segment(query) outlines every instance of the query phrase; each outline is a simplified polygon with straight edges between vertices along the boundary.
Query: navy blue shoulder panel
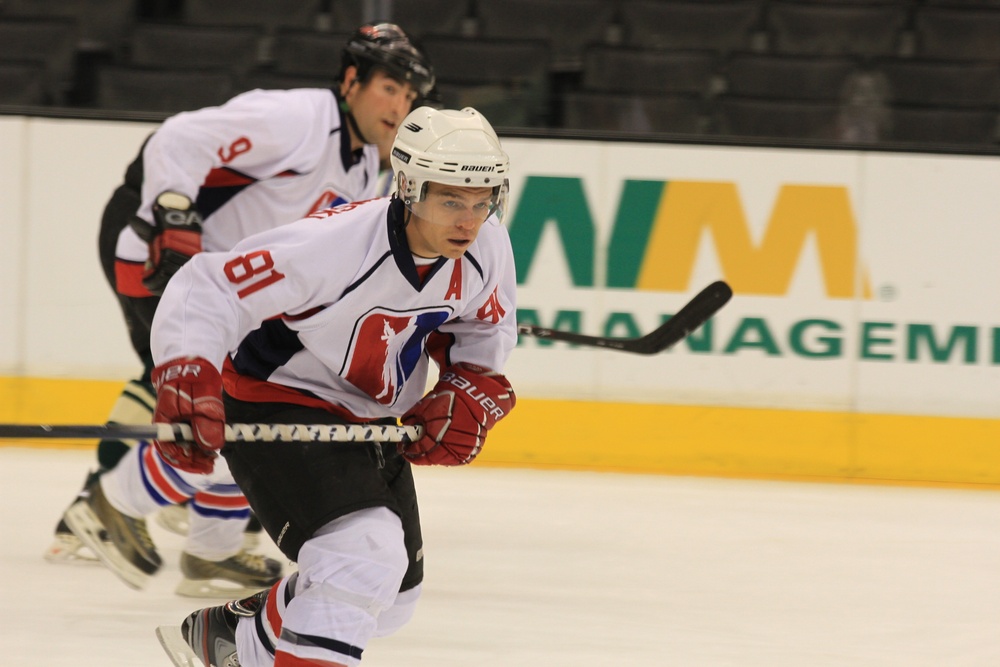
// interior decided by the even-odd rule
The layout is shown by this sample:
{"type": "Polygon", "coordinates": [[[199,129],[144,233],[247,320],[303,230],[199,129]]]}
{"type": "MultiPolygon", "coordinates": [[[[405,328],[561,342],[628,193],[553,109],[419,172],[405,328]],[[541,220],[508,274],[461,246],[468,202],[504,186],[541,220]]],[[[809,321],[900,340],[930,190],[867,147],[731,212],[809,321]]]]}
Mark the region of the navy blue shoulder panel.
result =
{"type": "Polygon", "coordinates": [[[266,380],[277,369],[285,364],[298,352],[305,348],[296,332],[291,329],[280,319],[265,320],[258,329],[251,332],[241,343],[235,356],[232,360],[233,366],[238,373],[262,380],[266,380]]]}

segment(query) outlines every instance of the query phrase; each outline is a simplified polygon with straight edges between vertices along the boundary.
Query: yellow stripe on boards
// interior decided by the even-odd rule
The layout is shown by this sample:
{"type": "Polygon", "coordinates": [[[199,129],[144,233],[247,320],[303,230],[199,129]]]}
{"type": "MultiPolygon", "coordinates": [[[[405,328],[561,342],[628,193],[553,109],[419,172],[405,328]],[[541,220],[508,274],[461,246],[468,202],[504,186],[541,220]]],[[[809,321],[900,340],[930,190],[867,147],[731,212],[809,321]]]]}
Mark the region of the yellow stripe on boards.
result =
{"type": "MultiPolygon", "coordinates": [[[[125,385],[125,381],[72,380],[12,377],[0,377],[0,423],[46,424],[100,424],[105,422],[112,407],[125,385]]],[[[46,440],[22,441],[0,440],[0,446],[30,444],[34,446],[94,448],[95,440],[46,440]]]]}
{"type": "Polygon", "coordinates": [[[496,427],[479,459],[493,465],[600,470],[689,475],[932,485],[1000,487],[1000,421],[987,419],[861,414],[830,412],[695,406],[652,405],[520,399],[515,413],[496,427]]]}
{"type": "MultiPolygon", "coordinates": [[[[653,405],[519,398],[516,411],[494,429],[476,465],[687,475],[955,486],[1000,487],[1000,421],[985,419],[697,406],[653,405]]],[[[0,422],[38,424],[103,423],[125,382],[18,378],[0,378],[0,422]]],[[[0,440],[0,445],[93,447],[93,440],[60,441],[42,440],[22,441],[0,440]]]]}

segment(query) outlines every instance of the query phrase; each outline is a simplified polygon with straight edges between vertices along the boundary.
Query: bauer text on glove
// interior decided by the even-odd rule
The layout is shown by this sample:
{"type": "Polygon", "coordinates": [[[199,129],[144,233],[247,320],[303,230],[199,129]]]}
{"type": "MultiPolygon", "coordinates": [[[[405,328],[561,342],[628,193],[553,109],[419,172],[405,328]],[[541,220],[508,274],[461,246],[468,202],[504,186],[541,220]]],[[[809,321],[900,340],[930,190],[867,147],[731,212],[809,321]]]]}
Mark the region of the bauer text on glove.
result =
{"type": "Polygon", "coordinates": [[[481,450],[488,431],[514,407],[517,399],[505,375],[465,362],[444,369],[438,384],[402,417],[402,422],[407,425],[421,425],[425,431],[419,440],[401,445],[400,450],[404,458],[417,465],[460,465],[470,463],[481,450]]]}
{"type": "Polygon", "coordinates": [[[153,421],[157,423],[189,423],[193,433],[193,442],[179,442],[155,441],[156,448],[171,465],[189,472],[207,473],[213,470],[214,460],[225,441],[225,415],[222,400],[222,382],[219,371],[209,362],[200,356],[174,359],[159,365],[153,370],[152,381],[157,393],[157,401],[153,421]]]}

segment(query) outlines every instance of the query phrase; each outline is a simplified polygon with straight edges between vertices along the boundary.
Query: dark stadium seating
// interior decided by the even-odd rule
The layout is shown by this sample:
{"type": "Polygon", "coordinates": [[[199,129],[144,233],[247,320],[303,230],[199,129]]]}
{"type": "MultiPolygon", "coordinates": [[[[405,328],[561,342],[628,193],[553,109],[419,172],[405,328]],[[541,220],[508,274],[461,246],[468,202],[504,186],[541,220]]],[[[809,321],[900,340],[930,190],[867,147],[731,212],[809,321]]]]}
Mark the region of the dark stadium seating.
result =
{"type": "Polygon", "coordinates": [[[45,71],[43,84],[46,97],[53,104],[65,104],[73,84],[76,47],[78,42],[79,26],[75,20],[67,18],[44,18],[40,19],[0,17],[0,62],[35,60],[43,62],[45,71]]]}
{"type": "Polygon", "coordinates": [[[182,14],[184,22],[197,25],[256,25],[269,29],[286,26],[314,29],[318,27],[319,17],[325,3],[321,0],[184,0],[182,14]]]}
{"type": "Polygon", "coordinates": [[[0,5],[0,15],[8,17],[53,18],[70,19],[77,23],[77,48],[86,51],[116,51],[131,29],[136,15],[135,0],[1,0],[0,5]]]}
{"type": "Polygon", "coordinates": [[[960,59],[1000,61],[1000,6],[942,6],[919,7],[913,19],[917,53],[921,58],[938,59],[960,59]]]}
{"type": "Polygon", "coordinates": [[[335,78],[339,71],[342,52],[352,33],[334,33],[294,28],[279,28],[274,33],[270,57],[272,67],[276,73],[325,78],[335,78]]]}
{"type": "Polygon", "coordinates": [[[836,103],[805,101],[784,101],[726,95],[719,98],[717,104],[716,132],[724,135],[763,138],[820,140],[831,141],[838,139],[838,120],[840,105],[836,103]]]}
{"type": "Polygon", "coordinates": [[[565,94],[563,108],[563,126],[569,129],[597,131],[614,131],[642,133],[701,134],[707,130],[708,120],[704,114],[702,97],[698,95],[633,94],[620,94],[610,95],[592,92],[573,92],[565,94]]]}
{"type": "Polygon", "coordinates": [[[772,51],[781,54],[810,55],[847,55],[871,57],[896,55],[901,50],[901,41],[909,16],[908,4],[899,2],[844,3],[840,2],[796,2],[781,0],[769,0],[766,13],[766,26],[772,51]]]}
{"type": "Polygon", "coordinates": [[[683,93],[707,96],[711,93],[715,76],[716,58],[711,51],[667,51],[595,45],[586,50],[583,64],[582,83],[584,89],[590,91],[615,92],[630,92],[650,94],[683,93]]]}
{"type": "Polygon", "coordinates": [[[449,107],[473,106],[481,111],[497,125],[508,125],[521,127],[547,125],[550,101],[549,71],[550,49],[548,42],[539,40],[466,39],[441,37],[427,37],[424,42],[427,52],[435,67],[443,104],[449,107]]]}
{"type": "Polygon", "coordinates": [[[470,3],[465,0],[397,0],[392,7],[392,20],[402,26],[410,35],[420,38],[430,35],[461,36],[469,36],[474,27],[472,21],[470,3]]]}
{"type": "Polygon", "coordinates": [[[220,104],[230,98],[238,89],[232,73],[226,70],[184,70],[122,66],[108,66],[100,69],[97,74],[96,104],[98,108],[113,110],[128,110],[172,113],[220,104]]]}
{"type": "Polygon", "coordinates": [[[709,49],[723,54],[740,50],[754,50],[761,23],[761,13],[765,3],[761,0],[715,0],[708,2],[701,0],[676,1],[648,0],[620,0],[624,45],[656,49],[709,49]]]}
{"type": "Polygon", "coordinates": [[[19,61],[12,60],[0,62],[0,105],[43,105],[49,102],[44,82],[46,77],[46,67],[44,61],[19,61]]]}
{"type": "Polygon", "coordinates": [[[783,56],[775,54],[740,53],[731,55],[722,70],[727,92],[737,95],[777,99],[825,101],[837,101],[842,97],[845,82],[858,65],[854,59],[841,56],[783,56]]]}
{"type": "Polygon", "coordinates": [[[225,68],[240,76],[255,67],[258,63],[263,32],[258,28],[251,26],[195,26],[179,24],[143,23],[136,25],[129,39],[129,65],[181,69],[198,69],[225,68]]]}
{"type": "Polygon", "coordinates": [[[425,45],[439,75],[436,102],[447,107],[475,106],[502,128],[560,128],[598,132],[641,132],[848,144],[886,142],[989,148],[1000,147],[995,118],[1000,109],[1000,0],[286,0],[0,0],[0,105],[44,105],[168,113],[222,102],[233,94],[251,88],[330,87],[335,85],[344,44],[363,20],[395,20],[425,45]]]}
{"type": "Polygon", "coordinates": [[[937,108],[910,108],[894,107],[891,113],[891,133],[889,138],[894,141],[928,144],[972,146],[977,145],[984,146],[996,143],[998,138],[998,116],[995,111],[937,108]]]}
{"type": "Polygon", "coordinates": [[[608,29],[612,24],[616,8],[615,3],[604,0],[480,0],[475,4],[479,33],[485,38],[546,40],[550,47],[550,67],[561,70],[574,70],[580,67],[584,48],[587,44],[606,41],[608,29]]]}
{"type": "Polygon", "coordinates": [[[892,104],[931,107],[935,106],[957,108],[1000,109],[1000,63],[981,61],[937,61],[906,59],[890,59],[877,63],[877,69],[885,75],[887,86],[887,101],[892,104]]]}

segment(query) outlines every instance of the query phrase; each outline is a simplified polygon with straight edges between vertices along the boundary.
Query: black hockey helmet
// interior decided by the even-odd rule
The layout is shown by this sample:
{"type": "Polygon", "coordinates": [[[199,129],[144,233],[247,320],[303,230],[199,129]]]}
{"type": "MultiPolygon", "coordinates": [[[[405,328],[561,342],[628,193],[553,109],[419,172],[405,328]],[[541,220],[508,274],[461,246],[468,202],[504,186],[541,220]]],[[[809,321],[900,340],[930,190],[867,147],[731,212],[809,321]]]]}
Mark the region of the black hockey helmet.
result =
{"type": "Polygon", "coordinates": [[[348,66],[356,66],[360,81],[367,81],[373,67],[379,67],[387,71],[392,76],[410,84],[420,98],[427,98],[435,85],[435,75],[426,53],[397,25],[384,22],[363,25],[356,30],[344,48],[339,78],[342,82],[348,66]]]}

